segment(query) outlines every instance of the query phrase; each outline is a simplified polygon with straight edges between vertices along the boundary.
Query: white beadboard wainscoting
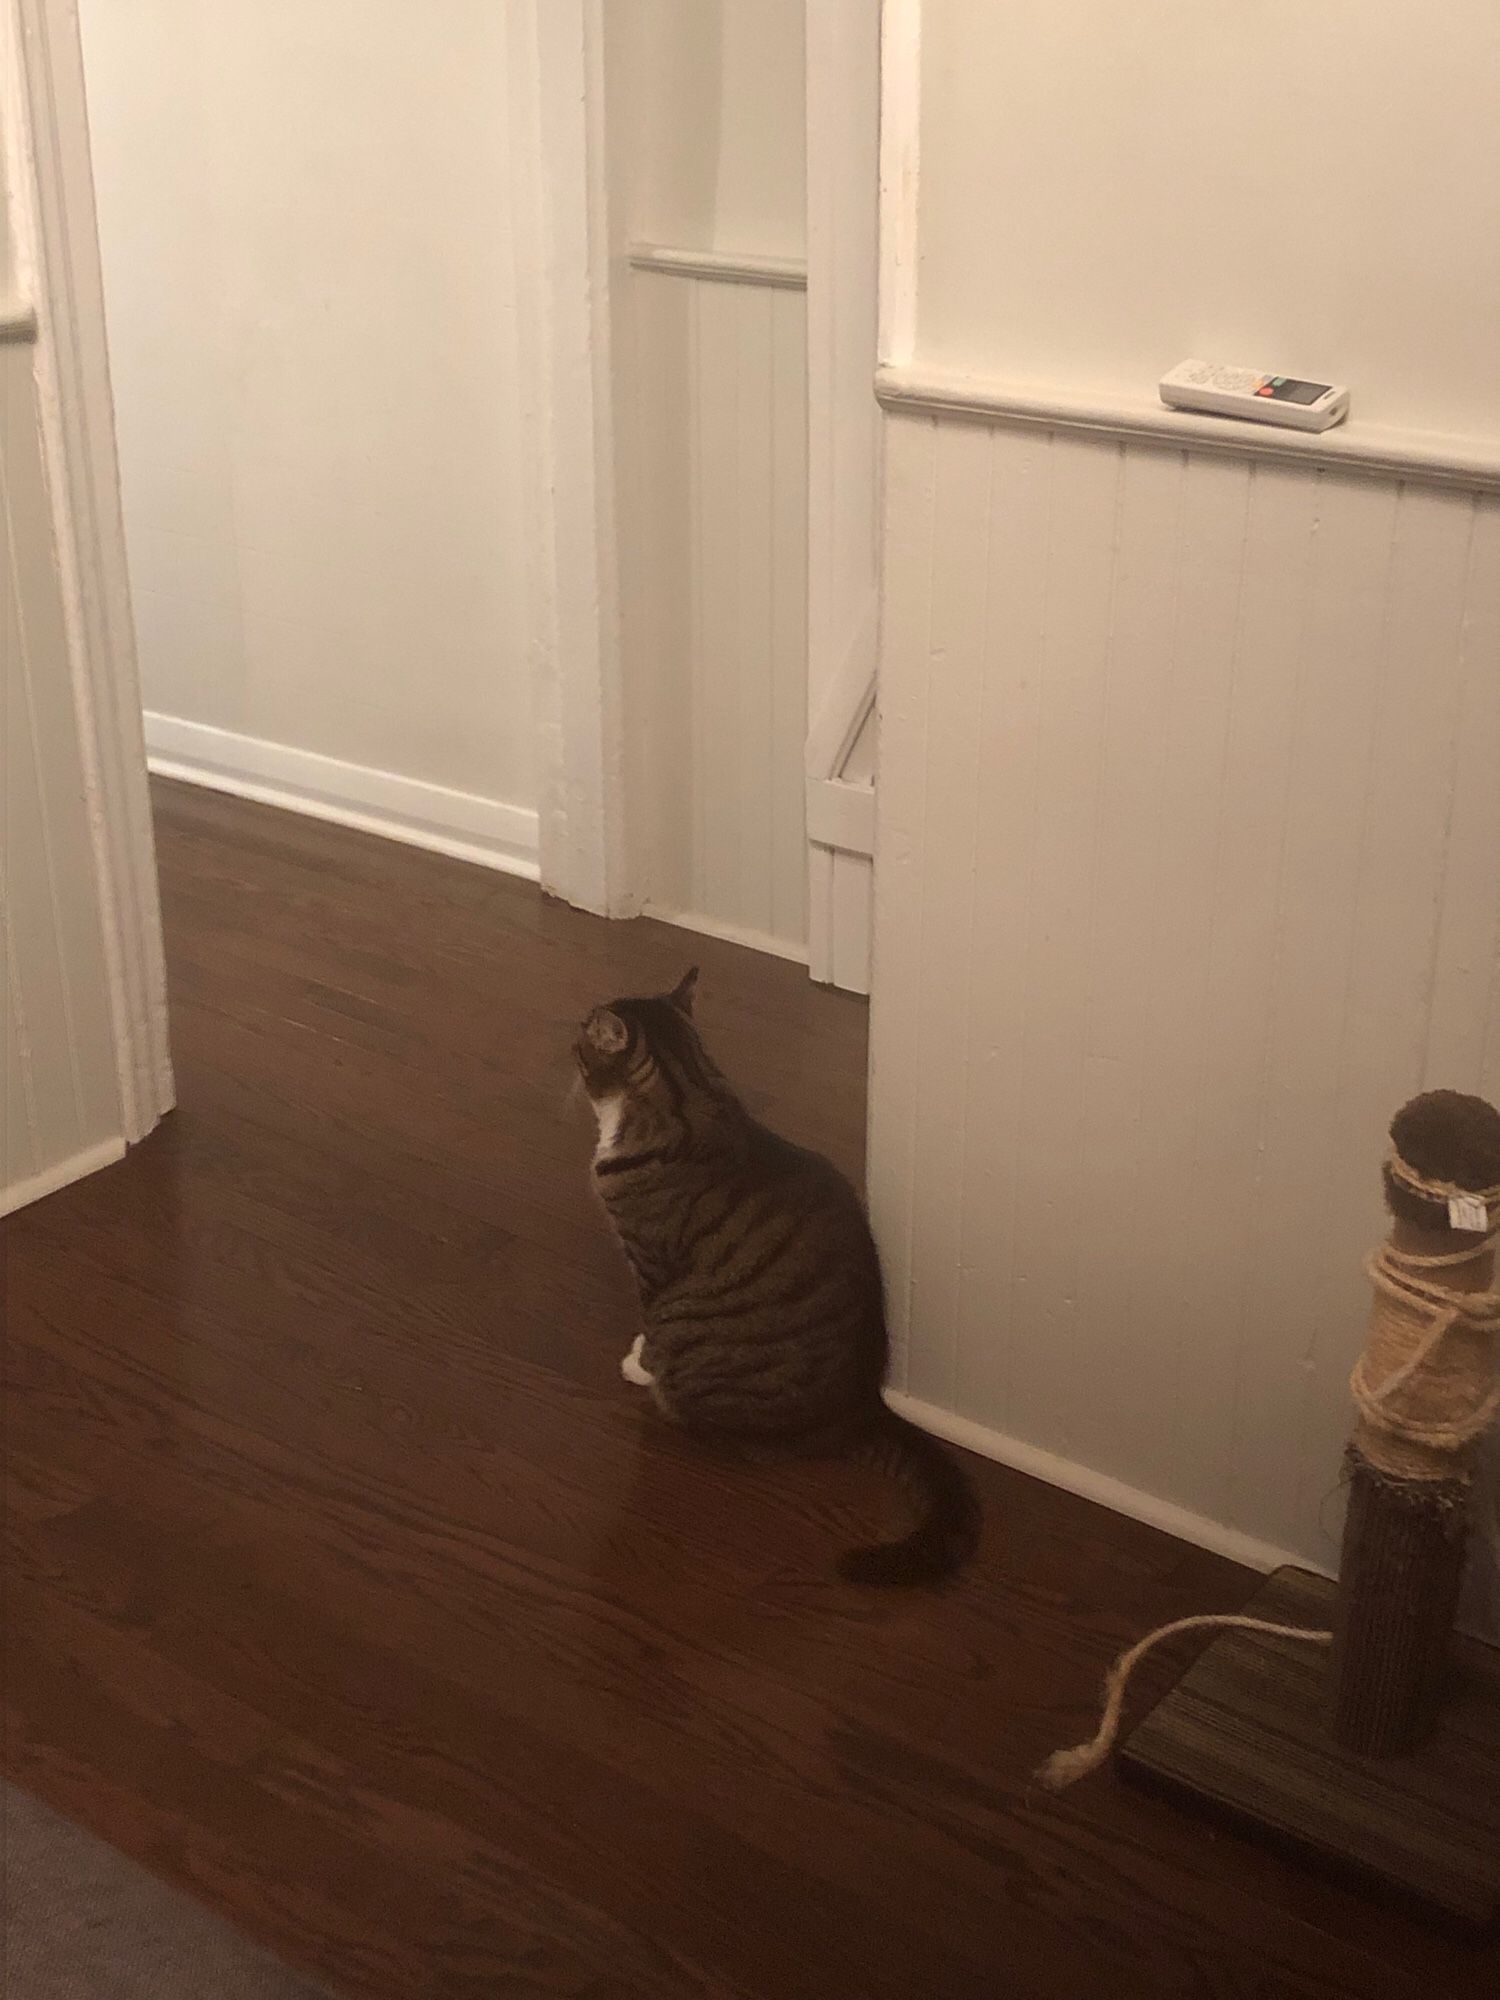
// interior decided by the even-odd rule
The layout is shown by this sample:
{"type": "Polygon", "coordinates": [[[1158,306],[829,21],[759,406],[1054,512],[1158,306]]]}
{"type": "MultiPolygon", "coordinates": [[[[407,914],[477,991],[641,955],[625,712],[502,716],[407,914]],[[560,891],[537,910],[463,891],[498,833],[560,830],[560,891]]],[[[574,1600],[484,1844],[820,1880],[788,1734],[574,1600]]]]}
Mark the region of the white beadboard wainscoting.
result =
{"type": "Polygon", "coordinates": [[[995,409],[969,416],[904,406],[888,415],[871,1151],[872,1205],[887,1264],[900,1389],[933,1427],[1242,1558],[1335,1561],[1348,1371],[1361,1344],[1369,1294],[1361,1259],[1384,1228],[1377,1176],[1390,1114],[1411,1093],[1440,1084],[1500,1097],[1500,495],[1483,472],[1333,466],[1312,452],[1264,458],[995,409]]]}
{"type": "Polygon", "coordinates": [[[636,246],[630,266],[624,408],[616,412],[622,452],[621,591],[634,765],[631,792],[648,909],[672,921],[798,959],[806,956],[807,912],[803,758],[806,733],[806,305],[799,262],[636,246]]]}

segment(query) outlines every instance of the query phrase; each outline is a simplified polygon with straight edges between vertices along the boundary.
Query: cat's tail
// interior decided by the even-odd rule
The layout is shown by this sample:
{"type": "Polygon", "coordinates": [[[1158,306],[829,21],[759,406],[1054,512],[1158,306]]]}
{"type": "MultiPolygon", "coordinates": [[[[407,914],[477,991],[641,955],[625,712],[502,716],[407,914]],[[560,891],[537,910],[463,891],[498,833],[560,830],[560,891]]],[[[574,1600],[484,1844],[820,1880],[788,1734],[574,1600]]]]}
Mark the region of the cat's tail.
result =
{"type": "Polygon", "coordinates": [[[971,1557],[979,1541],[981,1513],[977,1497],[962,1467],[936,1439],[898,1415],[882,1402],[851,1455],[897,1481],[918,1515],[917,1525],[903,1540],[851,1550],[838,1563],[839,1572],[850,1581],[873,1586],[905,1586],[937,1583],[952,1575],[971,1557]]]}

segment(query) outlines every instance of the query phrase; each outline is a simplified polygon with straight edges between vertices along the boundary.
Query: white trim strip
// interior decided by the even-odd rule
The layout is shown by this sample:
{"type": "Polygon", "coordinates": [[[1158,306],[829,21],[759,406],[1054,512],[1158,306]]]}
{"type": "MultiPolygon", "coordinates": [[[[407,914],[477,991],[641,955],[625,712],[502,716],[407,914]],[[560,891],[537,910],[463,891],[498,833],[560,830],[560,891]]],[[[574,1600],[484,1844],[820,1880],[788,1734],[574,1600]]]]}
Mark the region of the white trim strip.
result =
{"type": "Polygon", "coordinates": [[[537,732],[541,755],[540,831],[542,878],[548,891],[597,914],[628,918],[640,908],[626,805],[625,699],[617,564],[615,439],[603,53],[603,0],[509,0],[507,19],[510,150],[516,266],[520,275],[519,364],[525,492],[526,656],[537,692],[537,732]]]}
{"type": "Polygon", "coordinates": [[[1239,1563],[1267,1573],[1288,1563],[1332,1576],[1333,1570],[1302,1552],[1283,1549],[1092,1470],[906,1394],[888,1389],[885,1396],[891,1407],[917,1425],[950,1442],[1239,1563]]]}
{"type": "Polygon", "coordinates": [[[808,283],[806,260],[635,243],[628,246],[628,263],[637,270],[717,282],[754,285],[793,290],[805,290],[808,283]]]}
{"type": "Polygon", "coordinates": [[[807,946],[778,938],[769,933],[687,912],[666,908],[647,901],[641,915],[669,925],[804,965],[808,963],[807,946]]]}
{"type": "Polygon", "coordinates": [[[0,1190],[0,1217],[6,1216],[124,1158],[127,1150],[124,1136],[115,1136],[78,1151],[32,1176],[0,1190]]]}
{"type": "Polygon", "coordinates": [[[148,711],[144,720],[151,772],[386,837],[534,881],[538,878],[538,816],[535,811],[349,762],[148,711]]]}
{"type": "Polygon", "coordinates": [[[11,296],[0,296],[0,344],[35,342],[37,335],[37,317],[34,307],[29,303],[11,296]]]}
{"type": "Polygon", "coordinates": [[[866,857],[873,856],[875,840],[875,795],[873,786],[848,782],[835,778],[808,778],[805,782],[806,833],[809,841],[866,857]]]}
{"type": "Polygon", "coordinates": [[[1059,386],[1020,386],[996,378],[947,374],[918,366],[886,363],[876,369],[875,394],[886,409],[972,417],[1006,423],[1093,433],[1114,438],[1139,436],[1179,448],[1205,450],[1460,486],[1472,490],[1500,490],[1500,440],[1461,437],[1354,422],[1318,435],[1171,410],[1147,398],[1115,398],[1072,391],[1059,386]]]}

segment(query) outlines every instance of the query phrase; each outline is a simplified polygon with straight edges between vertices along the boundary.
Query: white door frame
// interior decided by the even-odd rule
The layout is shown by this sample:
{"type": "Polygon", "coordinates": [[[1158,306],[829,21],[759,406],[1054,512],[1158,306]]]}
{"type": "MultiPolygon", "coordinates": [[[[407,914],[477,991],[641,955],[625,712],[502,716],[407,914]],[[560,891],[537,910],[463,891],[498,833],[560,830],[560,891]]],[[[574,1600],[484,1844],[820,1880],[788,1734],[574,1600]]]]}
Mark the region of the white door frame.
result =
{"type": "Polygon", "coordinates": [[[543,776],[539,832],[542,887],[582,908],[612,917],[636,915],[643,899],[632,856],[627,809],[624,694],[615,509],[615,461],[602,0],[508,0],[509,104],[520,306],[520,356],[531,513],[526,525],[528,655],[537,692],[543,776]]]}
{"type": "Polygon", "coordinates": [[[881,424],[874,393],[877,326],[878,166],[881,10],[865,0],[809,0],[806,16],[808,331],[808,731],[804,761],[809,865],[809,965],[813,979],[862,992],[869,991],[875,812],[873,781],[849,773],[851,755],[875,713],[878,645],[878,569],[881,424]]]}
{"type": "MultiPolygon", "coordinates": [[[[523,318],[521,349],[531,492],[540,498],[528,524],[528,649],[539,694],[545,771],[540,820],[542,886],[572,903],[613,917],[638,913],[646,887],[631,840],[625,737],[628,721],[620,626],[611,329],[611,267],[629,248],[611,241],[602,0],[509,0],[512,135],[523,318]]],[[[816,980],[868,992],[874,845],[874,782],[846,768],[875,708],[880,420],[875,398],[880,20],[869,0],[812,0],[806,9],[809,460],[808,712],[804,764],[808,843],[810,972],[816,980]]]]}
{"type": "Polygon", "coordinates": [[[159,903],[114,432],[81,55],[73,0],[5,0],[0,26],[6,188],[22,310],[31,314],[40,439],[52,509],[96,883],[101,915],[124,1139],[142,1139],[173,1104],[159,903]]]}

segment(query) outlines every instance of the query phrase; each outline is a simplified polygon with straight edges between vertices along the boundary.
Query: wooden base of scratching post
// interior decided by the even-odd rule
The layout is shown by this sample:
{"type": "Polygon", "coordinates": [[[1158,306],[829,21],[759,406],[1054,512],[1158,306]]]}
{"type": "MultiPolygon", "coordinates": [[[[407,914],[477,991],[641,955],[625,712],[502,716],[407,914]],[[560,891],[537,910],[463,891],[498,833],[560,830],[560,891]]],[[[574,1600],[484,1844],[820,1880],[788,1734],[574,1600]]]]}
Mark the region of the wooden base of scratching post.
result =
{"type": "MultiPolygon", "coordinates": [[[[1371,1757],[1340,1745],[1330,1731],[1328,1650],[1238,1630],[1212,1642],[1173,1690],[1137,1726],[1119,1752],[1120,1769],[1132,1780],[1213,1811],[1329,1867],[1469,1925],[1488,1928],[1500,1921],[1500,1652],[1479,1644],[1455,1644],[1448,1687],[1434,1725],[1419,1747],[1401,1756],[1371,1757]]],[[[1317,1628],[1332,1623],[1335,1584],[1304,1571],[1285,1567],[1268,1580],[1246,1611],[1259,1619],[1317,1628]]]]}

